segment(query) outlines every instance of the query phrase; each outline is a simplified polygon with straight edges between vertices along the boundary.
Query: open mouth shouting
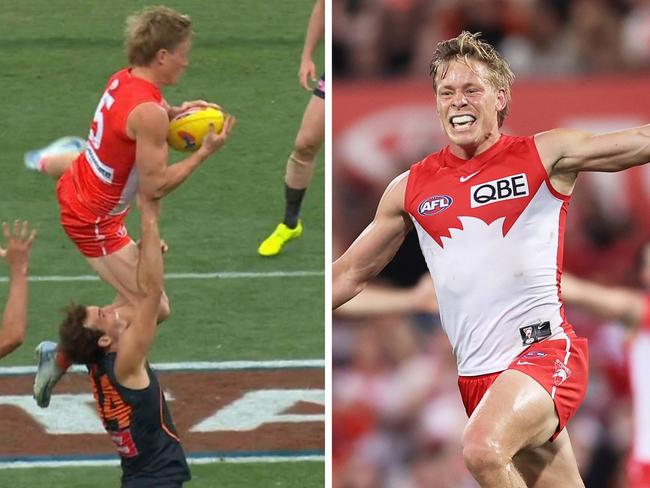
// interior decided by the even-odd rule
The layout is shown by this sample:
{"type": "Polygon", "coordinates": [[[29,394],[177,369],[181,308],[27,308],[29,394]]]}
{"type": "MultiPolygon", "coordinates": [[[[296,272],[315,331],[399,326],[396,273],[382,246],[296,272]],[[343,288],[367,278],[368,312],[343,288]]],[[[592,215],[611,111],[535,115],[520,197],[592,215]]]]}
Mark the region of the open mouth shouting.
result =
{"type": "Polygon", "coordinates": [[[461,115],[455,115],[450,117],[449,121],[452,127],[457,130],[462,130],[462,129],[471,127],[475,123],[476,119],[473,115],[467,114],[463,114],[461,115]]]}

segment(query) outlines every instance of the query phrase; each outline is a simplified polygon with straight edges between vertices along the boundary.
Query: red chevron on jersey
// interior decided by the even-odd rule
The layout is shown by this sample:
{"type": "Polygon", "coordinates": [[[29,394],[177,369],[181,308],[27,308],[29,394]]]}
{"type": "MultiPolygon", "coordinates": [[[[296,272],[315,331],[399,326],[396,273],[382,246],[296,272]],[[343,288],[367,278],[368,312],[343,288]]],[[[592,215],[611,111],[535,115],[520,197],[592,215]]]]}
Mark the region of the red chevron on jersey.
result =
{"type": "Polygon", "coordinates": [[[451,238],[450,229],[463,229],[460,216],[471,216],[479,219],[489,225],[499,219],[503,219],[502,233],[504,237],[540,187],[547,179],[546,172],[539,159],[532,138],[518,138],[503,135],[497,143],[485,152],[468,161],[462,160],[454,156],[447,147],[443,151],[431,155],[412,167],[406,194],[405,207],[442,248],[444,237],[451,238]],[[436,212],[435,205],[441,205],[436,212]],[[426,218],[435,214],[436,218],[426,218]]]}
{"type": "Polygon", "coordinates": [[[522,340],[521,330],[533,330],[546,324],[544,338],[559,339],[572,332],[564,319],[558,289],[561,272],[563,233],[569,198],[554,190],[538,154],[533,137],[515,137],[502,135],[495,145],[468,161],[454,156],[448,147],[411,166],[406,188],[404,206],[415,226],[423,253],[436,286],[442,323],[454,349],[461,375],[472,376],[504,370],[529,344],[522,340]]]}

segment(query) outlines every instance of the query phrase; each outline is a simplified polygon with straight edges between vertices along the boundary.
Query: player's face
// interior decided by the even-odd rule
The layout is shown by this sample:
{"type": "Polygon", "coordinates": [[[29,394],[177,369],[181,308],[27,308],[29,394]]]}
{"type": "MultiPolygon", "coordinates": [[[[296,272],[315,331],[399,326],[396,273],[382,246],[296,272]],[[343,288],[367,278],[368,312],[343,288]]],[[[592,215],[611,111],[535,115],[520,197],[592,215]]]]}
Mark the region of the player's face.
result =
{"type": "Polygon", "coordinates": [[[95,306],[90,306],[86,307],[87,313],[85,326],[92,329],[101,331],[110,338],[113,343],[116,343],[122,331],[127,327],[128,323],[122,318],[120,316],[117,309],[113,306],[107,306],[103,307],[95,306]]]}
{"type": "Polygon", "coordinates": [[[164,83],[166,85],[175,85],[189,65],[189,56],[191,49],[191,40],[189,38],[182,42],[172,51],[165,51],[165,55],[163,59],[164,83]]]}
{"type": "Polygon", "coordinates": [[[498,91],[488,82],[488,69],[483,63],[470,60],[469,65],[459,61],[452,61],[449,65],[447,71],[438,75],[436,86],[437,110],[442,126],[452,145],[460,146],[474,152],[484,144],[494,138],[498,138],[498,121],[497,112],[505,107],[505,95],[502,90],[498,91]]]}

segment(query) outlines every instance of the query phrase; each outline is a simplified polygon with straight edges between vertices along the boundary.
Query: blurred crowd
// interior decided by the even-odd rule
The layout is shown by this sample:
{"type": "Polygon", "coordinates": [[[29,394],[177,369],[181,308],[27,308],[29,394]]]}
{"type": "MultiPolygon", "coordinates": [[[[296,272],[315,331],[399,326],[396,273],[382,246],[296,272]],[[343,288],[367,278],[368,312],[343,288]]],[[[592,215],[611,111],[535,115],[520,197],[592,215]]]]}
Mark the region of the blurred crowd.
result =
{"type": "MultiPolygon", "coordinates": [[[[477,486],[464,467],[459,440],[467,419],[458,393],[455,361],[436,313],[436,305],[424,296],[419,278],[426,270],[413,232],[395,259],[374,285],[407,292],[412,311],[374,313],[369,303],[365,313],[341,311],[333,320],[333,451],[335,488],[464,488],[477,486]]],[[[462,30],[479,31],[509,59],[517,78],[596,75],[623,71],[632,74],[650,69],[650,0],[333,0],[333,66],[335,78],[426,77],[432,49],[438,41],[457,35],[462,30]]],[[[630,395],[625,351],[629,333],[619,324],[605,322],[569,306],[566,313],[578,333],[590,339],[590,382],[587,398],[577,416],[569,424],[569,431],[587,488],[625,488],[625,463],[632,436],[630,395]]],[[[642,243],[649,239],[650,176],[641,169],[630,178],[630,186],[613,205],[606,178],[582,181],[574,194],[567,226],[564,267],[580,276],[606,283],[639,287],[635,257],[642,243]]],[[[363,180],[336,162],[336,138],[334,142],[333,257],[338,257],[369,222],[387,181],[363,180]]]]}
{"type": "Polygon", "coordinates": [[[531,76],[555,77],[568,74],[632,71],[642,69],[650,64],[650,0],[333,0],[333,73],[335,77],[395,76],[427,73],[432,48],[439,41],[456,35],[461,31],[482,32],[484,38],[498,48],[510,62],[515,73],[520,77],[531,76]]]}

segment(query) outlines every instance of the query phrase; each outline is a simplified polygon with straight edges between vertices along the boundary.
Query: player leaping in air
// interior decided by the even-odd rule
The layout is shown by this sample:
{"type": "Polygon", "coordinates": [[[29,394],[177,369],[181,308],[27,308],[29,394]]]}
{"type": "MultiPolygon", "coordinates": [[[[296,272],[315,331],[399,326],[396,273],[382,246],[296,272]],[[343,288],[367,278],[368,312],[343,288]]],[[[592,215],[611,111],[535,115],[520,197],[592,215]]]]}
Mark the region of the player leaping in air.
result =
{"type": "Polygon", "coordinates": [[[163,265],[158,226],[159,200],[151,200],[143,196],[139,201],[141,221],[141,249],[139,253],[136,280],[138,288],[132,302],[124,307],[125,315],[118,315],[114,309],[77,305],[71,305],[59,330],[60,348],[72,362],[87,365],[98,413],[107,432],[114,443],[121,460],[122,475],[121,486],[125,488],[154,487],[179,488],[190,479],[190,472],[164,396],[163,388],[147,360],[147,355],[155,339],[156,326],[163,289],[163,265]]]}
{"type": "MultiPolygon", "coordinates": [[[[232,116],[227,115],[220,135],[213,130],[204,138],[201,148],[184,160],[168,166],[167,136],[170,118],[189,107],[213,105],[203,101],[187,102],[180,107],[169,107],[163,98],[160,88],[176,84],[188,65],[192,39],[192,24],[190,18],[166,7],[155,7],[146,9],[127,18],[126,48],[129,65],[109,78],[94,115],[87,142],[68,137],[43,149],[27,153],[25,162],[28,166],[58,178],[56,191],[62,225],[66,233],[99,276],[116,290],[115,309],[131,304],[137,291],[136,276],[138,248],[127,232],[124,222],[137,190],[147,198],[162,198],[180,185],[211,155],[224,145],[235,122],[232,116]]],[[[52,388],[69,364],[65,355],[58,353],[53,343],[47,341],[38,347],[39,366],[34,386],[34,395],[39,405],[48,406],[52,388]]],[[[169,314],[168,298],[163,291],[158,312],[158,322],[164,320],[169,314]]]]}

